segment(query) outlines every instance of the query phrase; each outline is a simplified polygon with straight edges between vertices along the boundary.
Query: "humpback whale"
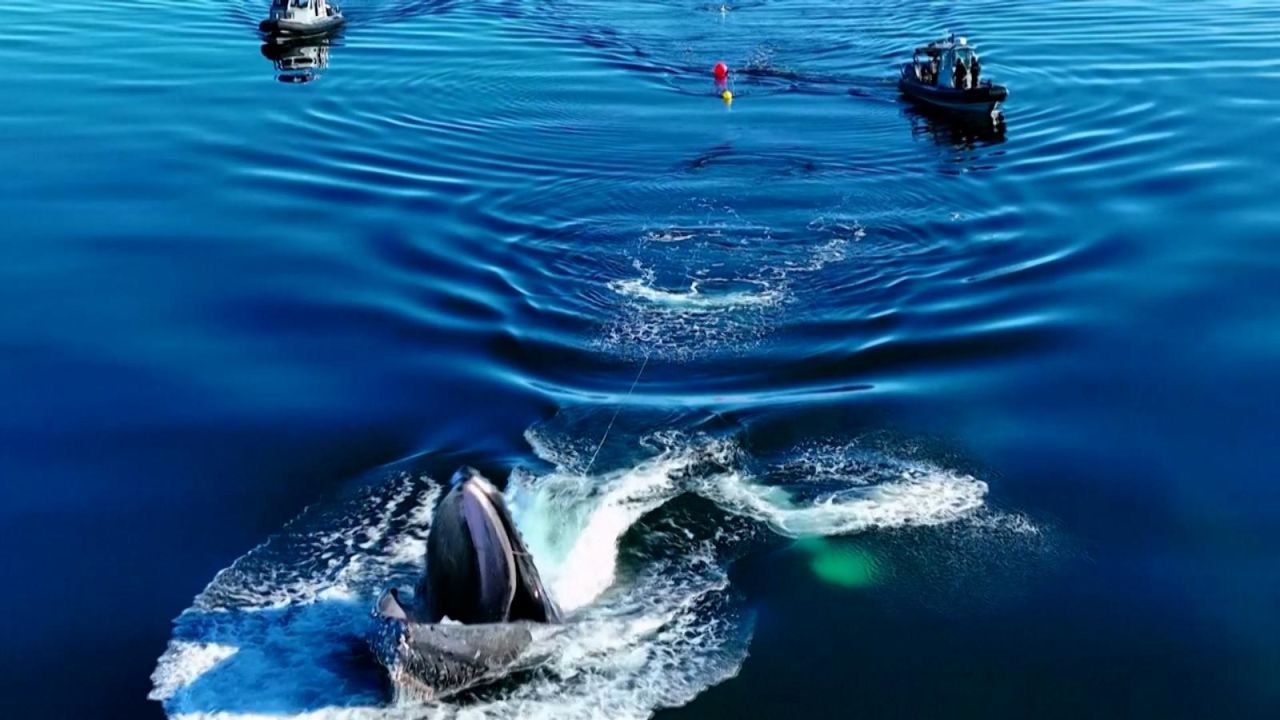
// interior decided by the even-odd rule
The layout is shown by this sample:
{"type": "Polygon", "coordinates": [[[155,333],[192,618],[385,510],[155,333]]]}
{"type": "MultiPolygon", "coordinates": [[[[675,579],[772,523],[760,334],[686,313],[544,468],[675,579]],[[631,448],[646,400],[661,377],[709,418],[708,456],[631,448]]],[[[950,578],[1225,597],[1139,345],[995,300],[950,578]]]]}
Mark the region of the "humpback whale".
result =
{"type": "Polygon", "coordinates": [[[376,627],[370,643],[379,662],[387,668],[397,695],[432,701],[502,677],[511,672],[536,665],[543,659],[530,649],[536,638],[552,633],[562,614],[549,594],[498,490],[474,468],[464,467],[453,474],[448,492],[438,505],[428,534],[425,571],[412,594],[396,587],[383,592],[373,611],[376,627]]]}

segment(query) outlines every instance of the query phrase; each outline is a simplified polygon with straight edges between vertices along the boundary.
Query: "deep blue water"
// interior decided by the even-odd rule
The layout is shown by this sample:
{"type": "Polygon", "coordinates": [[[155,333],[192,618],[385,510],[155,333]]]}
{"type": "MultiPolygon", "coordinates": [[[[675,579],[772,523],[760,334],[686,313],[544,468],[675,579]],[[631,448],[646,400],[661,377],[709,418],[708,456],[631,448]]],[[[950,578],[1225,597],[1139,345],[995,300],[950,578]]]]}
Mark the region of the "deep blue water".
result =
{"type": "Polygon", "coordinates": [[[519,518],[536,547],[591,552],[544,560],[569,594],[582,592],[585,631],[550,669],[445,707],[512,715],[979,717],[1276,717],[1280,712],[1280,508],[1277,465],[1280,231],[1280,4],[1269,2],[815,2],[349,0],[349,26],[327,46],[298,50],[324,62],[304,83],[284,83],[256,29],[266,1],[23,2],[6,6],[0,40],[0,462],[1,714],[7,717],[159,717],[168,712],[331,716],[344,705],[392,715],[379,674],[356,641],[369,591],[406,574],[437,478],[471,462],[525,494],[519,518]],[[913,46],[950,30],[970,37],[984,53],[984,73],[1011,88],[1002,128],[920,113],[898,97],[892,77],[913,46]],[[718,99],[709,70],[720,59],[734,68],[732,105],[718,99]],[[239,648],[204,665],[173,649],[239,648]]]}

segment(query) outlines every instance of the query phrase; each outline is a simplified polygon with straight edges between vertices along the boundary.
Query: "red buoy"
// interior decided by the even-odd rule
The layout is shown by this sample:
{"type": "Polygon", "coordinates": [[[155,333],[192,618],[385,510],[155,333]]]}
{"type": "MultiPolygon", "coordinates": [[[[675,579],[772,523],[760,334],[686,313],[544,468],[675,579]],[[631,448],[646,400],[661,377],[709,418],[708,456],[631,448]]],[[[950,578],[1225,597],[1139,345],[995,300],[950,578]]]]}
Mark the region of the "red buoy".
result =
{"type": "Polygon", "coordinates": [[[717,80],[722,81],[726,79],[728,74],[728,66],[723,62],[717,62],[714,67],[713,70],[714,75],[717,80]]]}

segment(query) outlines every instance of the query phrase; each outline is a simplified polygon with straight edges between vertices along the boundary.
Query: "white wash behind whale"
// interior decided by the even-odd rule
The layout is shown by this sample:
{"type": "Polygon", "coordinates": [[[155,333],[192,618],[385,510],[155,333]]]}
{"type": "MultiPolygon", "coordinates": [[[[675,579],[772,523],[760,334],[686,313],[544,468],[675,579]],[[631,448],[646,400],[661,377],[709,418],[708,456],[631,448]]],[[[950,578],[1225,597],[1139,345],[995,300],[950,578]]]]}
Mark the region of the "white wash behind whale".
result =
{"type": "Polygon", "coordinates": [[[524,678],[458,701],[427,706],[390,706],[371,659],[363,653],[369,610],[379,591],[389,585],[412,585],[421,569],[426,534],[440,487],[427,478],[403,474],[332,503],[310,508],[281,532],[222,571],[175,622],[174,638],[157,664],[152,694],[171,716],[195,718],[300,717],[310,718],[489,717],[647,717],[658,708],[682,704],[737,672],[747,653],[753,622],[730,587],[724,557],[737,540],[729,530],[709,539],[677,527],[656,540],[670,547],[619,581],[619,541],[642,517],[687,491],[701,494],[751,525],[787,534],[845,533],[889,525],[936,524],[967,516],[980,506],[986,486],[973,478],[929,469],[886,480],[878,492],[868,491],[866,477],[850,478],[849,491],[812,499],[773,488],[743,469],[734,441],[664,432],[642,441],[648,456],[628,465],[589,476],[579,473],[568,442],[529,432],[534,451],[553,468],[540,475],[515,471],[506,493],[513,515],[550,588],[569,616],[565,631],[554,635],[548,664],[524,678]]]}

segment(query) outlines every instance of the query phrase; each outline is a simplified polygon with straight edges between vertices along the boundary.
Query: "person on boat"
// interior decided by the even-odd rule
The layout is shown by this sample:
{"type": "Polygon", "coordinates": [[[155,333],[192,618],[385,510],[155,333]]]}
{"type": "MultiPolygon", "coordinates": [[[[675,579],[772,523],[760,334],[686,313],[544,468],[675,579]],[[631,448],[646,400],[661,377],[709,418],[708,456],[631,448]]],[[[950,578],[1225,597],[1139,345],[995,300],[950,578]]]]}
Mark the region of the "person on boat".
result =
{"type": "Polygon", "coordinates": [[[954,87],[957,89],[965,89],[966,70],[963,61],[957,58],[955,65],[954,72],[954,87]]]}
{"type": "Polygon", "coordinates": [[[936,85],[939,75],[939,61],[937,57],[933,57],[930,61],[929,66],[928,84],[936,85]]]}
{"type": "Polygon", "coordinates": [[[980,71],[980,60],[975,52],[970,59],[969,73],[970,81],[973,87],[979,87],[980,71]]]}

